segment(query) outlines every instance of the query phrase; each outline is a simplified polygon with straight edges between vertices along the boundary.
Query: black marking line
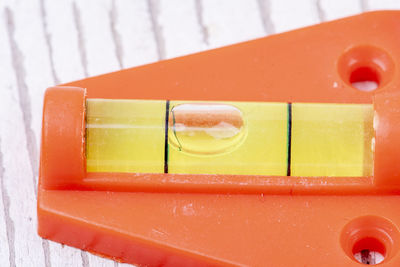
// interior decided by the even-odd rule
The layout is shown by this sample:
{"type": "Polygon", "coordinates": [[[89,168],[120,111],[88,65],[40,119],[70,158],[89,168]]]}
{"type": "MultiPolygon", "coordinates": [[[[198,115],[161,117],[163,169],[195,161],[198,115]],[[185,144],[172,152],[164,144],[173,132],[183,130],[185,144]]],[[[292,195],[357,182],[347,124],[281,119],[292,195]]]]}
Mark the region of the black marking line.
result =
{"type": "Polygon", "coordinates": [[[170,102],[168,99],[166,102],[165,125],[165,137],[164,154],[164,173],[168,173],[168,136],[169,118],[169,110],[170,102]]]}
{"type": "Polygon", "coordinates": [[[288,103],[288,115],[287,134],[287,172],[287,176],[291,176],[291,156],[292,130],[292,103],[288,103]]]}

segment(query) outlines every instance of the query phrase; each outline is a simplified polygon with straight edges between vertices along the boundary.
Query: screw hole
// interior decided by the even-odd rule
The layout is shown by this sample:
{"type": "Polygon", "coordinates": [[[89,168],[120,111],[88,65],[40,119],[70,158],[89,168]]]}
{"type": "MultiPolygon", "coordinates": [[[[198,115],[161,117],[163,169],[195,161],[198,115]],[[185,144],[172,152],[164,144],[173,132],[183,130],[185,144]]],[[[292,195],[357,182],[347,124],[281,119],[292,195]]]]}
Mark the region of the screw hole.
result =
{"type": "Polygon", "coordinates": [[[359,45],[351,48],[345,51],[339,58],[337,64],[338,72],[344,82],[353,88],[363,92],[370,92],[384,87],[392,80],[394,72],[394,62],[390,55],[384,50],[377,47],[366,45],[359,45]]]}
{"type": "Polygon", "coordinates": [[[352,72],[350,76],[350,82],[354,88],[358,89],[359,90],[369,92],[377,89],[379,85],[379,77],[377,72],[373,69],[369,67],[360,67],[352,72]]]}
{"type": "Polygon", "coordinates": [[[385,246],[378,240],[374,238],[364,238],[359,241],[354,245],[353,250],[353,254],[355,259],[359,262],[366,265],[375,265],[381,263],[385,258],[385,246]]]}
{"type": "Polygon", "coordinates": [[[400,246],[400,233],[396,225],[384,218],[375,216],[362,216],[364,217],[359,217],[352,220],[344,227],[341,236],[341,244],[344,251],[350,258],[356,262],[366,265],[376,265],[384,262],[388,262],[398,253],[400,246]]]}

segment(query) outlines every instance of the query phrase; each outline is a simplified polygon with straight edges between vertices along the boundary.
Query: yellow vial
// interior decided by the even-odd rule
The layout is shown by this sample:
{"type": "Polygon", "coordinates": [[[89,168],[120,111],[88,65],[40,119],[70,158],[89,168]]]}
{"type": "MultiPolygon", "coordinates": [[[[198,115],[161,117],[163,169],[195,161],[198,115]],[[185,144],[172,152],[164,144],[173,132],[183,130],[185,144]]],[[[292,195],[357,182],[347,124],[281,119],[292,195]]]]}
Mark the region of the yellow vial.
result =
{"type": "Polygon", "coordinates": [[[373,150],[372,146],[373,132],[373,105],[351,104],[284,103],[250,102],[171,101],[125,100],[87,99],[86,142],[87,171],[92,172],[168,173],[191,174],[214,174],[292,176],[314,177],[323,176],[371,176],[373,168],[373,150]]]}

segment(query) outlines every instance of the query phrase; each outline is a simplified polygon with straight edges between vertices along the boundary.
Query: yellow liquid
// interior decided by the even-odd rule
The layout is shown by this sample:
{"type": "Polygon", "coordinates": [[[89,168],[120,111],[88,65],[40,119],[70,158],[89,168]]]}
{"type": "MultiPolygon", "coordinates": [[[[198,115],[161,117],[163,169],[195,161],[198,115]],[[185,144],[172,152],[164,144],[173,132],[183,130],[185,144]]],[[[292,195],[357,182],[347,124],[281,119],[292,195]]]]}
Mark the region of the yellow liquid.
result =
{"type": "Polygon", "coordinates": [[[87,172],[135,172],[158,173],[163,172],[164,168],[164,136],[165,108],[165,101],[118,100],[91,99],[87,100],[86,131],[86,145],[87,167],[87,172]]]}
{"type": "Polygon", "coordinates": [[[373,156],[372,146],[373,132],[373,105],[345,104],[320,104],[240,102],[161,101],[88,99],[87,104],[86,144],[87,172],[177,173],[186,174],[220,174],[292,176],[372,176],[373,156]]]}
{"type": "MultiPolygon", "coordinates": [[[[214,140],[208,143],[204,142],[199,143],[196,138],[190,139],[190,135],[181,140],[181,144],[190,142],[192,146],[198,146],[205,150],[214,150],[216,146],[214,143],[230,141],[230,147],[224,144],[225,150],[219,153],[215,153],[207,156],[181,151],[174,146],[170,146],[168,163],[170,173],[214,174],[235,174],[242,175],[246,174],[255,175],[286,175],[287,167],[287,104],[283,103],[262,103],[240,102],[226,102],[225,104],[236,108],[240,110],[243,117],[244,125],[239,134],[239,138],[213,138],[209,134],[209,138],[214,140]]],[[[171,101],[172,108],[186,102],[171,101]]],[[[170,136],[173,130],[170,130],[170,136]]]]}
{"type": "Polygon", "coordinates": [[[291,161],[292,169],[291,174],[294,176],[372,176],[373,164],[373,154],[372,141],[374,134],[373,125],[373,110],[372,105],[317,104],[306,104],[294,103],[292,106],[292,154],[291,161]]]}

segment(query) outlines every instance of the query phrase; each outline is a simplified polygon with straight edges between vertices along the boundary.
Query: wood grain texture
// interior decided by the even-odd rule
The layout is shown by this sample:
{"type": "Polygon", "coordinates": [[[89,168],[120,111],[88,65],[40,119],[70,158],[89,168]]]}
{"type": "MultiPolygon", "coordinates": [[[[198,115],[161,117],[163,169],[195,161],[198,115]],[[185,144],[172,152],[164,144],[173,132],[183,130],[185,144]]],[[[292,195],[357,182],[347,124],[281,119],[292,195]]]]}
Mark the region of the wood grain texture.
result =
{"type": "Polygon", "coordinates": [[[76,249],[39,238],[36,232],[36,193],[43,94],[47,87],[60,83],[196,52],[285,31],[370,10],[400,8],[400,1],[394,0],[212,0],[70,0],[52,1],[48,0],[5,0],[0,3],[0,266],[44,266],[48,267],[79,266],[126,266],[76,249]]]}

